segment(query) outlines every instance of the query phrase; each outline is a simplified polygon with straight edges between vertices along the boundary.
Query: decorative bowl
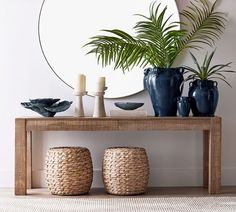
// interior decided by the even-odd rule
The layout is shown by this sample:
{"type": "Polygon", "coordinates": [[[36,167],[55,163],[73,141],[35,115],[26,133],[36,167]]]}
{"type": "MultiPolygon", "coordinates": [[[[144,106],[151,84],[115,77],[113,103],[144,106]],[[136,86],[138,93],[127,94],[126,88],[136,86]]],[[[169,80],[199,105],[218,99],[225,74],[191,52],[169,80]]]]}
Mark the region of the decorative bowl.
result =
{"type": "Polygon", "coordinates": [[[30,102],[22,102],[21,105],[26,108],[34,111],[38,113],[43,116],[48,117],[52,117],[58,112],[62,112],[68,109],[72,103],[72,102],[67,101],[63,101],[59,102],[60,99],[46,98],[43,98],[39,99],[33,99],[28,101],[30,102]]]}
{"type": "Polygon", "coordinates": [[[59,101],[61,99],[46,98],[41,98],[37,99],[32,99],[28,100],[30,101],[30,103],[34,104],[38,104],[43,105],[48,107],[59,101]]]}
{"type": "Polygon", "coordinates": [[[134,110],[144,105],[144,103],[132,102],[116,102],[114,103],[116,107],[117,107],[124,110],[134,110]]]}

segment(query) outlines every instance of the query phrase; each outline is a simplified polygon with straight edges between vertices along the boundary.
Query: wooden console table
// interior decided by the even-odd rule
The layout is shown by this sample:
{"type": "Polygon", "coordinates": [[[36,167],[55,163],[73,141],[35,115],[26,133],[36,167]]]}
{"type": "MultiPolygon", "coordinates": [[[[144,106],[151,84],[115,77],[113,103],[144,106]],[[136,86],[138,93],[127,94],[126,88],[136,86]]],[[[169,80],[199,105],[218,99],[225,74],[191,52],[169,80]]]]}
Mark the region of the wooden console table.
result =
{"type": "Polygon", "coordinates": [[[86,118],[64,117],[59,117],[49,118],[39,117],[35,118],[16,118],[15,121],[15,195],[27,195],[27,188],[32,188],[31,184],[32,180],[32,131],[146,131],[169,130],[203,130],[203,186],[208,189],[209,194],[215,194],[220,193],[221,183],[221,117],[188,117],[184,118],[178,117],[140,117],[116,118],[112,117],[98,118],[84,117],[86,118]]]}

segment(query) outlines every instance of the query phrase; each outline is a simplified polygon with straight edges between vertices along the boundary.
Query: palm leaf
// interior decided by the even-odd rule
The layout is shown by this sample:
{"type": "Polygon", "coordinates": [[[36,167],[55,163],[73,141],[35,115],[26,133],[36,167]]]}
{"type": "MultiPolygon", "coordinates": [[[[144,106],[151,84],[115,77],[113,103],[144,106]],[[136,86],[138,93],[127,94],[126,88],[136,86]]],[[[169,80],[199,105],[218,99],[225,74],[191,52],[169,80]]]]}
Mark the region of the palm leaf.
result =
{"type": "Polygon", "coordinates": [[[91,38],[93,40],[87,44],[86,45],[92,46],[92,50],[87,54],[93,53],[97,54],[98,62],[99,63],[101,62],[103,66],[110,65],[113,61],[115,64],[115,69],[120,68],[124,70],[128,69],[132,64],[132,63],[136,63],[139,59],[141,54],[142,59],[143,58],[143,54],[148,51],[148,49],[145,44],[145,43],[136,39],[135,39],[129,35],[125,32],[120,30],[106,30],[106,32],[108,32],[116,36],[104,36],[104,35],[91,38]]]}
{"type": "Polygon", "coordinates": [[[181,48],[178,50],[181,51],[186,48],[190,48],[199,49],[201,48],[201,44],[205,44],[210,46],[214,46],[214,40],[219,39],[222,32],[225,27],[226,19],[224,13],[219,12],[215,10],[217,0],[211,5],[208,0],[192,0],[190,4],[181,14],[186,21],[190,25],[182,25],[183,28],[188,31],[187,35],[181,39],[181,48]]]}
{"type": "Polygon", "coordinates": [[[156,67],[171,67],[178,56],[184,49],[200,49],[202,44],[213,46],[216,39],[218,39],[224,28],[226,20],[224,14],[215,10],[216,1],[211,5],[208,0],[192,0],[189,6],[181,13],[187,22],[181,23],[171,22],[171,16],[166,16],[167,7],[161,10],[160,4],[156,5],[155,3],[150,4],[148,16],[138,14],[142,20],[141,20],[135,24],[134,29],[137,36],[133,36],[119,29],[107,30],[103,30],[103,32],[109,35],[99,35],[91,38],[91,41],[85,45],[90,47],[91,49],[88,54],[92,53],[96,55],[98,63],[100,63],[104,66],[114,63],[114,69],[120,68],[124,71],[134,67],[135,66],[145,67],[149,65],[156,67]],[[182,27],[182,29],[178,29],[179,23],[182,27]]]}
{"type": "Polygon", "coordinates": [[[136,24],[134,28],[137,34],[137,38],[138,38],[147,42],[149,46],[154,46],[156,53],[156,60],[159,67],[170,67],[173,63],[176,58],[175,53],[179,45],[179,38],[184,35],[185,35],[186,31],[184,30],[176,30],[178,25],[178,24],[174,22],[168,23],[171,17],[170,16],[164,19],[167,8],[165,7],[158,16],[158,12],[160,5],[160,3],[157,7],[155,11],[153,8],[154,4],[150,5],[150,16],[148,17],[141,15],[144,19],[136,24]]]}

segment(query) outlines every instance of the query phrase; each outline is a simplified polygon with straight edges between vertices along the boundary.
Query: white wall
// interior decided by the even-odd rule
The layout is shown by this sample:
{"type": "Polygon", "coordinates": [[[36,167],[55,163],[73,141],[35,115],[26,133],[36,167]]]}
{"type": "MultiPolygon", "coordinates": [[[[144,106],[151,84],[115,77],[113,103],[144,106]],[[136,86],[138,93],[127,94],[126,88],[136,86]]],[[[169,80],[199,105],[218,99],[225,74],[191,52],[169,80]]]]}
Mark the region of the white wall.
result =
{"type": "MultiPolygon", "coordinates": [[[[73,100],[72,90],[62,83],[49,68],[41,52],[37,35],[37,25],[39,10],[43,0],[0,0],[0,96],[1,100],[0,107],[0,180],[0,187],[14,187],[14,117],[29,115],[35,116],[36,114],[21,107],[20,102],[26,101],[30,98],[47,97],[59,97],[62,99],[73,100]]],[[[44,186],[43,171],[43,162],[47,149],[52,146],[69,145],[87,146],[91,151],[95,170],[94,186],[102,186],[101,177],[101,162],[104,148],[111,146],[129,145],[142,146],[146,149],[149,157],[151,169],[151,174],[150,185],[154,186],[181,185],[201,185],[202,181],[202,151],[201,132],[107,132],[47,132],[34,134],[33,155],[34,186],[44,186]]],[[[235,138],[236,126],[236,99],[235,95],[236,89],[236,75],[228,78],[233,86],[232,89],[223,84],[219,85],[220,95],[220,99],[216,115],[223,116],[222,158],[222,185],[236,185],[236,156],[235,152],[236,146],[235,138]]],[[[217,63],[232,61],[234,62],[233,67],[236,71],[236,61],[235,54],[236,44],[235,40],[236,34],[236,14],[234,10],[236,3],[234,0],[222,1],[218,7],[228,13],[230,21],[221,39],[217,44],[217,51],[215,59],[217,63]]],[[[143,101],[150,116],[154,114],[148,94],[144,92],[121,100],[143,101]]],[[[86,115],[92,115],[94,99],[91,97],[85,97],[85,111],[86,115]]],[[[114,108],[113,103],[117,100],[106,100],[105,102],[107,111],[114,108]]],[[[70,109],[61,115],[73,115],[73,104],[70,109]]],[[[181,63],[192,64],[188,57],[181,59],[181,63]]],[[[187,1],[178,0],[179,7],[182,8],[187,1]]],[[[187,94],[187,85],[184,94],[187,94]]]]}

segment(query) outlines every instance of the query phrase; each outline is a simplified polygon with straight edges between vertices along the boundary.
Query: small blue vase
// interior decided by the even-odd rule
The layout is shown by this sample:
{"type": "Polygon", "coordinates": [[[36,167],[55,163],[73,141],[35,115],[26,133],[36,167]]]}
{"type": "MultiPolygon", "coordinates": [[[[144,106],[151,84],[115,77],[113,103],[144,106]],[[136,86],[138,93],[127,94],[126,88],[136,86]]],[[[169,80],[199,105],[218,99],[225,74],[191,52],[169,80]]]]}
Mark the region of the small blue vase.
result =
{"type": "Polygon", "coordinates": [[[190,98],[185,96],[181,96],[183,97],[179,97],[177,101],[177,111],[179,116],[184,117],[188,117],[190,112],[190,98]]]}
{"type": "Polygon", "coordinates": [[[215,113],[217,106],[219,95],[219,94],[216,81],[208,80],[196,80],[194,81],[189,83],[189,91],[188,95],[191,99],[190,103],[193,116],[205,116],[212,117],[216,114],[215,113]]]}

